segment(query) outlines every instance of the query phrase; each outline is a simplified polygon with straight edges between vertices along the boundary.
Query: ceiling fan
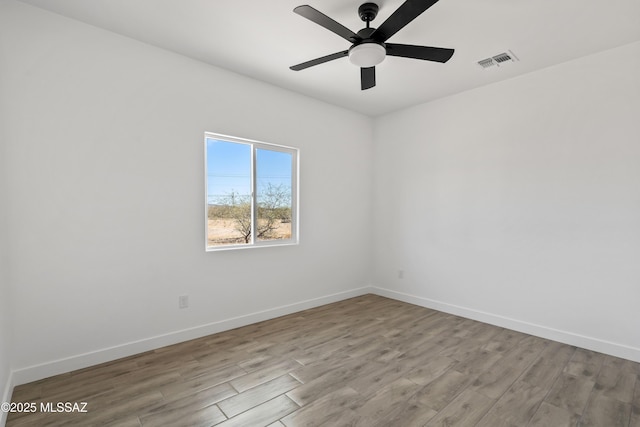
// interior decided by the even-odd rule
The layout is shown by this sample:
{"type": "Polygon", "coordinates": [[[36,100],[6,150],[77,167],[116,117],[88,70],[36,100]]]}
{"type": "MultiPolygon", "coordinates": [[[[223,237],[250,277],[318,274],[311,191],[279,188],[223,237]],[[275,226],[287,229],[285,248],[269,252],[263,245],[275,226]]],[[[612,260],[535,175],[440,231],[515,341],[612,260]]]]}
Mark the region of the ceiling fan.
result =
{"type": "Polygon", "coordinates": [[[358,10],[359,17],[366,23],[366,27],[355,33],[334,20],[308,5],[297,6],[293,11],[349,41],[353,44],[349,49],[318,58],[299,64],[290,67],[291,70],[297,71],[347,56],[353,64],[361,68],[361,89],[365,90],[374,87],[376,83],[375,74],[375,65],[381,63],[387,55],[445,63],[453,56],[454,49],[413,45],[386,43],[388,39],[437,2],[439,0],[407,0],[385,21],[377,28],[370,28],[370,22],[375,19],[379,9],[378,5],[374,3],[363,3],[358,10]]]}

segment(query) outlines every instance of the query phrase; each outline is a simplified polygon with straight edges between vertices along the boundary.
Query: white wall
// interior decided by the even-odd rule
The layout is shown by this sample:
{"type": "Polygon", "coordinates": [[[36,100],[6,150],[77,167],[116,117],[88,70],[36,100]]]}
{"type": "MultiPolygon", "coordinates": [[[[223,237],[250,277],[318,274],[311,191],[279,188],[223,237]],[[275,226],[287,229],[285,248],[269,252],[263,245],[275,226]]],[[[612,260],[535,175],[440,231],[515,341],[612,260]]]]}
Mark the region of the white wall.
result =
{"type": "Polygon", "coordinates": [[[376,230],[374,283],[382,294],[623,356],[640,361],[640,286],[640,43],[635,43],[382,117],[375,125],[374,226],[376,230]],[[404,279],[397,278],[399,269],[404,270],[404,279]]]}
{"type": "Polygon", "coordinates": [[[0,29],[7,84],[2,95],[12,107],[7,116],[9,195],[13,203],[9,216],[12,261],[11,282],[14,293],[16,341],[14,365],[19,383],[73,368],[357,294],[367,290],[370,260],[372,124],[369,118],[276,88],[16,2],[6,1],[0,14],[0,29]],[[204,207],[203,132],[210,131],[301,148],[300,246],[204,253],[204,207]],[[178,295],[189,294],[191,308],[178,310],[178,295]]]}
{"type": "MultiPolygon", "coordinates": [[[[3,188],[4,177],[0,176],[0,281],[0,403],[8,400],[12,391],[11,370],[12,333],[10,312],[11,308],[10,303],[10,289],[8,277],[8,251],[6,235],[6,224],[4,212],[6,197],[6,193],[3,188]]],[[[4,425],[5,413],[0,412],[0,425],[4,425]]],[[[0,168],[5,169],[2,160],[2,150],[0,147],[0,168]]]]}
{"type": "MultiPolygon", "coordinates": [[[[0,403],[7,401],[12,391],[11,376],[12,331],[11,324],[11,291],[9,281],[9,252],[7,234],[7,215],[8,205],[6,181],[6,170],[5,139],[4,130],[6,126],[3,119],[6,106],[4,102],[4,98],[0,95],[0,403]]],[[[0,93],[4,93],[3,74],[0,72],[0,93]]],[[[6,414],[0,411],[0,426],[4,424],[6,414]]]]}
{"type": "MultiPolygon", "coordinates": [[[[10,310],[10,289],[8,277],[8,252],[6,236],[5,218],[3,213],[5,206],[6,195],[2,183],[3,179],[0,177],[0,211],[0,403],[4,402],[8,400],[12,392],[11,369],[12,334],[10,310]]],[[[3,424],[7,414],[0,412],[0,426],[3,424]]],[[[4,168],[1,159],[0,161],[0,167],[4,168]]],[[[2,151],[0,147],[0,156],[2,155],[2,151]]]]}

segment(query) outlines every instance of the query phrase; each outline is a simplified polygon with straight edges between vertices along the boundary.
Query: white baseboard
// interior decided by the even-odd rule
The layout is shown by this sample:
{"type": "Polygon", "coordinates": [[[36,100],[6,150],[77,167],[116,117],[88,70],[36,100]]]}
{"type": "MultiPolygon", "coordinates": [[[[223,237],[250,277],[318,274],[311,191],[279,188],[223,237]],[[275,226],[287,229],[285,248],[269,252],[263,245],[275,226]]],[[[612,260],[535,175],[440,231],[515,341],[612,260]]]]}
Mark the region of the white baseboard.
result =
{"type": "Polygon", "coordinates": [[[91,352],[19,369],[13,371],[13,384],[20,385],[52,376],[91,366],[186,341],[282,316],[315,307],[370,293],[372,293],[372,287],[365,286],[360,288],[303,301],[211,323],[183,330],[177,331],[91,352]]]}
{"type": "Polygon", "coordinates": [[[631,347],[621,344],[556,329],[498,315],[413,295],[378,287],[372,287],[372,293],[378,295],[451,314],[525,333],[543,338],[548,339],[630,360],[636,362],[640,362],[640,348],[631,347]]]}
{"type": "MultiPolygon", "coordinates": [[[[13,391],[14,385],[13,373],[9,371],[9,376],[4,390],[1,398],[0,399],[0,403],[5,402],[10,402],[13,391]]],[[[5,427],[8,413],[0,411],[0,427],[5,427]]]]}

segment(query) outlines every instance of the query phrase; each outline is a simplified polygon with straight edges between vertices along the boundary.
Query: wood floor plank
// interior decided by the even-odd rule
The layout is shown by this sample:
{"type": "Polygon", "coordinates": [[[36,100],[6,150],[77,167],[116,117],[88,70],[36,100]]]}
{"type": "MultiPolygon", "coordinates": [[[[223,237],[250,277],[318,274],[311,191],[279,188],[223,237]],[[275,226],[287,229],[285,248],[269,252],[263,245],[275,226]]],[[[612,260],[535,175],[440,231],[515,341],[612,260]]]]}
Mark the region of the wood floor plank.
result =
{"type": "Polygon", "coordinates": [[[406,401],[398,404],[399,408],[395,411],[380,418],[368,426],[362,426],[365,427],[387,427],[391,426],[398,427],[423,427],[438,413],[435,410],[419,403],[413,403],[406,401]]]}
{"type": "Polygon", "coordinates": [[[211,405],[206,407],[198,409],[184,408],[176,410],[166,411],[142,417],[140,420],[143,427],[171,427],[179,425],[193,427],[208,427],[222,422],[227,419],[219,408],[215,405],[211,405]]]}
{"type": "Polygon", "coordinates": [[[588,350],[577,348],[564,370],[565,373],[579,377],[587,377],[595,379],[601,368],[605,359],[605,355],[588,350]]]}
{"type": "Polygon", "coordinates": [[[240,413],[274,398],[291,390],[300,385],[300,383],[288,374],[282,376],[235,395],[218,403],[218,406],[228,418],[232,418],[240,413]]]}
{"type": "Polygon", "coordinates": [[[449,426],[456,426],[460,427],[475,426],[495,402],[494,400],[474,391],[467,389],[457,396],[455,400],[453,401],[428,422],[424,427],[449,426]]]}
{"type": "Polygon", "coordinates": [[[308,348],[300,350],[292,359],[296,360],[301,366],[311,366],[321,364],[331,360],[343,360],[349,358],[348,354],[340,351],[341,346],[326,345],[328,346],[317,346],[313,348],[308,348]]]}
{"type": "Polygon", "coordinates": [[[235,427],[258,426],[264,426],[272,423],[297,410],[299,407],[285,395],[281,395],[273,399],[250,409],[228,420],[216,425],[220,427],[235,427]]]}
{"type": "Polygon", "coordinates": [[[516,346],[521,340],[527,337],[527,335],[522,333],[502,328],[498,328],[501,330],[491,338],[486,344],[482,346],[483,349],[488,351],[501,353],[507,351],[512,348],[516,346]]]}
{"type": "Polygon", "coordinates": [[[368,364],[362,372],[357,376],[352,378],[347,384],[352,388],[364,396],[371,397],[382,387],[403,377],[409,370],[414,369],[424,360],[420,358],[413,357],[406,359],[402,359],[402,363],[381,364],[381,365],[368,364]]]}
{"type": "Polygon", "coordinates": [[[518,427],[525,426],[531,420],[541,404],[548,391],[521,381],[516,381],[500,398],[496,403],[480,421],[477,427],[518,427]]]}
{"type": "Polygon", "coordinates": [[[298,361],[287,359],[262,368],[264,369],[257,370],[245,375],[239,376],[230,381],[231,385],[240,393],[286,374],[302,366],[298,361]]]}
{"type": "Polygon", "coordinates": [[[492,427],[553,426],[610,426],[640,427],[640,364],[374,295],[365,295],[140,354],[15,387],[13,401],[30,402],[87,401],[89,413],[9,413],[6,427],[121,426],[257,426],[282,427],[323,425],[330,426],[391,427],[444,425],[492,427]]]}
{"type": "Polygon", "coordinates": [[[619,401],[628,403],[632,402],[634,394],[634,390],[636,382],[636,375],[622,369],[618,366],[607,364],[608,365],[603,365],[596,379],[595,389],[599,392],[606,396],[614,398],[619,401]]]}
{"type": "Polygon", "coordinates": [[[42,394],[42,389],[41,382],[40,381],[36,382],[23,385],[19,385],[15,387],[13,391],[12,398],[14,402],[32,402],[37,400],[41,398],[42,394]]]}
{"type": "MultiPolygon", "coordinates": [[[[469,360],[475,357],[479,352],[484,343],[485,342],[472,338],[466,338],[451,336],[448,345],[444,345],[444,350],[440,352],[440,355],[446,356],[458,361],[462,361],[469,360]]],[[[492,352],[493,354],[497,354],[496,352],[492,352]]]]}
{"type": "Polygon", "coordinates": [[[538,338],[532,337],[527,337],[521,341],[517,346],[505,352],[503,356],[492,365],[482,372],[472,384],[470,388],[483,394],[493,399],[498,399],[522,374],[532,363],[544,348],[544,342],[538,338]]]}
{"type": "Polygon", "coordinates": [[[476,379],[465,374],[461,373],[454,369],[449,369],[442,375],[431,382],[417,393],[413,399],[418,402],[437,411],[441,410],[454,400],[456,396],[476,379]]]}
{"type": "Polygon", "coordinates": [[[609,397],[599,393],[592,396],[590,403],[586,408],[581,418],[580,426],[585,427],[598,427],[602,426],[613,427],[625,427],[629,425],[632,408],[631,404],[622,402],[614,398],[609,397]]]}
{"type": "Polygon", "coordinates": [[[575,351],[575,347],[569,346],[565,344],[554,342],[550,342],[540,354],[536,361],[526,370],[520,380],[543,389],[550,389],[572,356],[575,351]]]}
{"type": "MultiPolygon", "coordinates": [[[[137,416],[133,416],[122,419],[119,419],[115,421],[103,425],[100,427],[141,427],[142,424],[137,416]]],[[[75,422],[74,425],[78,425],[75,422]]],[[[195,424],[193,427],[197,427],[195,424]]]]}
{"type": "Polygon", "coordinates": [[[543,402],[535,413],[533,418],[527,425],[527,427],[575,427],[581,416],[565,409],[557,407],[547,402],[543,402]]]}
{"type": "Polygon", "coordinates": [[[334,354],[325,355],[317,359],[313,359],[307,360],[305,365],[302,365],[299,358],[294,359],[299,363],[297,367],[289,372],[292,376],[302,383],[305,384],[327,373],[327,368],[330,367],[333,369],[353,361],[348,355],[342,354],[334,354]]]}
{"type": "Polygon", "coordinates": [[[578,415],[582,414],[596,382],[582,377],[577,377],[564,373],[561,374],[548,395],[545,399],[549,403],[578,415]]]}
{"type": "Polygon", "coordinates": [[[82,414],[82,421],[78,424],[76,420],[80,417],[74,417],[70,425],[99,426],[111,423],[116,423],[120,420],[127,419],[133,414],[140,413],[144,413],[149,409],[157,405],[163,401],[163,395],[158,391],[142,394],[132,398],[127,398],[119,400],[106,400],[100,403],[93,402],[89,402],[87,414],[82,414]],[[108,411],[102,411],[98,408],[108,408],[108,411]]]}
{"type": "MultiPolygon", "coordinates": [[[[324,426],[342,426],[357,427],[361,425],[360,421],[362,417],[355,411],[349,408],[346,408],[328,417],[322,424],[324,426]]],[[[299,425],[306,425],[306,423],[302,422],[304,423],[299,425]]]]}
{"type": "Polygon", "coordinates": [[[114,388],[119,391],[122,395],[134,395],[151,391],[158,389],[160,387],[166,386],[180,381],[181,377],[179,373],[175,371],[170,370],[166,372],[151,373],[147,372],[140,373],[136,373],[129,375],[125,378],[120,378],[120,383],[114,384],[114,388]]]}
{"type": "MultiPolygon", "coordinates": [[[[182,394],[178,395],[166,395],[162,402],[148,409],[146,414],[156,417],[161,414],[180,413],[187,413],[190,411],[197,411],[215,404],[237,394],[235,390],[227,383],[223,383],[209,388],[199,390],[191,394],[186,395],[182,394]]],[[[140,418],[144,420],[146,415],[140,418]]]]}
{"type": "Polygon", "coordinates": [[[443,374],[445,372],[456,365],[458,362],[446,356],[437,356],[428,360],[424,363],[407,372],[406,377],[415,383],[422,385],[426,385],[443,374]]]}
{"type": "Polygon", "coordinates": [[[356,391],[348,387],[344,387],[327,394],[316,400],[299,410],[281,419],[281,421],[286,427],[294,427],[303,426],[310,427],[324,425],[325,421],[347,409],[358,401],[360,396],[356,391]]]}
{"type": "Polygon", "coordinates": [[[210,373],[204,373],[195,377],[184,378],[179,381],[159,387],[163,395],[171,399],[178,399],[182,397],[194,395],[196,393],[225,383],[236,378],[241,377],[244,373],[243,369],[234,365],[228,365],[223,368],[212,369],[210,373]]]}
{"type": "Polygon", "coordinates": [[[475,378],[486,371],[504,357],[501,353],[485,350],[480,348],[476,351],[471,353],[456,365],[455,369],[459,372],[466,374],[467,376],[475,378]]]}
{"type": "Polygon", "coordinates": [[[395,418],[403,408],[403,403],[407,401],[416,393],[420,386],[405,378],[400,378],[380,388],[360,406],[355,410],[360,417],[357,425],[370,426],[376,424],[377,421],[383,418],[395,418]]]}
{"type": "Polygon", "coordinates": [[[329,367],[324,375],[306,383],[287,393],[290,398],[300,406],[304,406],[336,390],[341,389],[349,383],[352,379],[360,374],[365,375],[377,369],[377,366],[372,364],[367,361],[357,360],[352,360],[345,364],[334,369],[329,367]]]}
{"type": "Polygon", "coordinates": [[[74,421],[78,424],[83,420],[78,415],[70,416],[67,414],[50,414],[39,412],[26,415],[22,413],[9,413],[6,425],[13,427],[35,427],[61,425],[66,421],[74,421]]]}

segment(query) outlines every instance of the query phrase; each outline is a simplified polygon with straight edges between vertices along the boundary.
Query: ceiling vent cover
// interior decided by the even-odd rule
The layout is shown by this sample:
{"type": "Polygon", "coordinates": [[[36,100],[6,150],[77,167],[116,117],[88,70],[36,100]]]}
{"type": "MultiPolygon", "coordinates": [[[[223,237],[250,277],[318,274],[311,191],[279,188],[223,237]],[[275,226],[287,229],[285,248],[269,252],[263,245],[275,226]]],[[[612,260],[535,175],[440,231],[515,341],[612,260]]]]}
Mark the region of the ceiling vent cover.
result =
{"type": "Polygon", "coordinates": [[[479,65],[484,68],[488,68],[493,66],[496,65],[493,60],[492,58],[488,58],[478,61],[478,63],[479,65]]]}
{"type": "Polygon", "coordinates": [[[515,62],[519,59],[514,55],[512,51],[508,50],[508,51],[498,54],[489,58],[483,59],[477,62],[480,67],[485,68],[499,67],[504,64],[510,62],[515,62]]]}

